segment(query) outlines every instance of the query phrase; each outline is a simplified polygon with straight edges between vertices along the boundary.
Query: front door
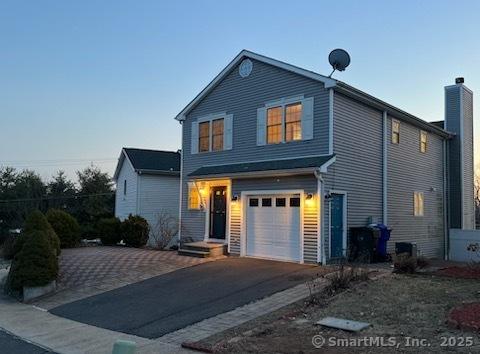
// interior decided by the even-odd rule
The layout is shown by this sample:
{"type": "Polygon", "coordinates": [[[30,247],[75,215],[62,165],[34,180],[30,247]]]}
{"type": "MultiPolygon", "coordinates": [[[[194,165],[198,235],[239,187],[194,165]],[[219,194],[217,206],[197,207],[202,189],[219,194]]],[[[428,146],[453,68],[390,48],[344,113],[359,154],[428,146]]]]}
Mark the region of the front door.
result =
{"type": "Polygon", "coordinates": [[[338,258],[343,256],[345,247],[344,242],[344,229],[347,225],[344,225],[344,213],[346,212],[344,209],[344,201],[345,195],[341,194],[331,194],[331,208],[330,239],[330,258],[338,258]]]}
{"type": "Polygon", "coordinates": [[[212,187],[210,199],[210,230],[209,237],[215,239],[225,239],[226,231],[226,187],[222,186],[220,187],[212,187]]]}

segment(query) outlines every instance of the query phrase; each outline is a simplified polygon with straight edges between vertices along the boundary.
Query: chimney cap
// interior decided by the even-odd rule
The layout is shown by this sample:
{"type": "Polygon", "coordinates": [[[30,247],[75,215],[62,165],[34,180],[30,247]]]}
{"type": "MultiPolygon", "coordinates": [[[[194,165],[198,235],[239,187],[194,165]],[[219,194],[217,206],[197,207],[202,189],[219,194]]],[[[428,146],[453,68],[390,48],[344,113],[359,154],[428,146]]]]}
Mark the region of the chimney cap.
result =
{"type": "Polygon", "coordinates": [[[459,77],[455,78],[455,83],[458,84],[463,84],[464,82],[464,78],[462,77],[459,77]]]}

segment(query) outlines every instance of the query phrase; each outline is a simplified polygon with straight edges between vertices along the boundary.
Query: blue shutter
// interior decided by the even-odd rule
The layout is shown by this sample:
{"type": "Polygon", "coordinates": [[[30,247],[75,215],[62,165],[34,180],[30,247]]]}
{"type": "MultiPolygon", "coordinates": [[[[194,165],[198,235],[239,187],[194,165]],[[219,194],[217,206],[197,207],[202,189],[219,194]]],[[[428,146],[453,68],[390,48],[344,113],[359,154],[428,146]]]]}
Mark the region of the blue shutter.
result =
{"type": "Polygon", "coordinates": [[[198,123],[199,122],[196,121],[192,122],[191,131],[191,154],[196,154],[198,153],[199,137],[198,127],[198,123]]]}
{"type": "Polygon", "coordinates": [[[225,116],[224,121],[224,150],[228,150],[232,149],[233,141],[233,114],[229,114],[225,116]]]}
{"type": "Polygon", "coordinates": [[[263,107],[257,109],[257,145],[265,145],[266,143],[266,109],[267,108],[263,107]]]}

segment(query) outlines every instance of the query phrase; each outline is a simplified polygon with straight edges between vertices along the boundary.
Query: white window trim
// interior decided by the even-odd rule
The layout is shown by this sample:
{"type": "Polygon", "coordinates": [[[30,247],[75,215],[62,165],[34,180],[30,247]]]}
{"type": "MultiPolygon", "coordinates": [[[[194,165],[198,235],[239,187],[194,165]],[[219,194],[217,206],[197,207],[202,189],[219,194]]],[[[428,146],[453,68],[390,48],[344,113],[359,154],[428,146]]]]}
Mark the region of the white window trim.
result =
{"type": "Polygon", "coordinates": [[[224,151],[225,149],[225,140],[223,143],[223,148],[222,150],[214,151],[213,148],[213,133],[212,122],[216,120],[223,119],[224,125],[223,130],[224,128],[224,135],[225,133],[225,120],[227,116],[227,112],[222,112],[220,113],[215,113],[204,116],[197,119],[198,127],[198,142],[197,140],[198,148],[198,154],[210,153],[213,152],[224,151]],[[209,122],[209,150],[207,151],[200,151],[200,124],[205,122],[209,122]]]}
{"type": "MultiPolygon", "coordinates": [[[[275,145],[296,142],[303,140],[303,131],[302,134],[302,139],[296,140],[286,141],[285,126],[286,125],[285,108],[288,105],[299,103],[302,104],[302,115],[303,113],[303,105],[304,95],[300,95],[296,96],[292,96],[271,101],[265,103],[265,145],[275,145]],[[281,123],[282,139],[279,143],[268,143],[268,110],[272,108],[276,108],[277,107],[282,107],[282,119],[281,123]]],[[[302,120],[299,121],[302,123],[302,120]]]]}

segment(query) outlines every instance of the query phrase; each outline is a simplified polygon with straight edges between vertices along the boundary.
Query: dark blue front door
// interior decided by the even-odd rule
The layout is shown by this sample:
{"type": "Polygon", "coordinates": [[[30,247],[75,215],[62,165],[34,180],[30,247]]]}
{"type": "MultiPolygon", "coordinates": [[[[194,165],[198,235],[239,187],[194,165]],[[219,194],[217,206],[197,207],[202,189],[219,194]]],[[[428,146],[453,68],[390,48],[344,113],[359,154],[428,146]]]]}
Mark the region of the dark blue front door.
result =
{"type": "Polygon", "coordinates": [[[331,236],[330,253],[331,258],[335,258],[342,257],[344,248],[343,242],[344,226],[344,195],[340,194],[331,194],[331,219],[330,232],[331,236]]]}
{"type": "Polygon", "coordinates": [[[226,187],[213,187],[211,192],[210,217],[210,238],[219,239],[225,239],[226,229],[226,187]]]}

